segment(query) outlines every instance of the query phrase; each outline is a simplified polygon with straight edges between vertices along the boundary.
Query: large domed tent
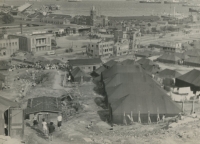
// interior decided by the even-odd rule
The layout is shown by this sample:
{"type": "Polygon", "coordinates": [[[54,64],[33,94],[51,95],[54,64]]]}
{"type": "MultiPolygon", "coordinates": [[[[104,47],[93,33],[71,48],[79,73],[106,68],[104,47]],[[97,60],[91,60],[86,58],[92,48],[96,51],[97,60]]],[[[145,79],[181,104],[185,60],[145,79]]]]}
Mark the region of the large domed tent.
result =
{"type": "Polygon", "coordinates": [[[122,65],[116,65],[107,70],[109,71],[102,74],[108,78],[104,80],[105,89],[106,95],[106,100],[109,107],[110,115],[113,123],[122,124],[124,119],[129,117],[123,115],[130,115],[132,111],[134,121],[137,121],[138,117],[139,111],[141,116],[140,116],[142,123],[146,123],[148,120],[148,115],[150,112],[151,121],[156,123],[157,119],[157,114],[164,115],[167,117],[178,115],[179,112],[181,112],[181,108],[174,102],[171,99],[162,88],[160,88],[157,84],[144,70],[137,66],[134,66],[127,68],[122,65]]]}

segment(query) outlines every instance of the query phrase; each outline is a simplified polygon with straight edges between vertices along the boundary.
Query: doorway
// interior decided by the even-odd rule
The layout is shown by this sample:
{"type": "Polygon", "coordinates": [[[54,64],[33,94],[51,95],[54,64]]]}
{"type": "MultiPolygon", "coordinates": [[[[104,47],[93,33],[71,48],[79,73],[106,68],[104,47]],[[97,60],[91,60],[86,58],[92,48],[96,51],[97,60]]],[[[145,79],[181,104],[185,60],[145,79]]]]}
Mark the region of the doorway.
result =
{"type": "Polygon", "coordinates": [[[5,136],[8,136],[8,111],[7,109],[4,113],[4,130],[5,136]]]}
{"type": "Polygon", "coordinates": [[[93,66],[93,71],[97,70],[96,69],[96,66],[93,66]]]}

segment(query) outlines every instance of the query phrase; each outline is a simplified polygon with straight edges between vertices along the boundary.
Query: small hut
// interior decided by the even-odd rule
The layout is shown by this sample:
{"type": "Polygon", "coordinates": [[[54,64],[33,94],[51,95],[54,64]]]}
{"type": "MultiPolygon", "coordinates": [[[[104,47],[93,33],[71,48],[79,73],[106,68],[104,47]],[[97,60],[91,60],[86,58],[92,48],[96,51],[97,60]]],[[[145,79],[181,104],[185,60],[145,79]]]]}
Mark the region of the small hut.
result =
{"type": "Polygon", "coordinates": [[[38,120],[40,121],[41,119],[45,117],[48,120],[49,117],[54,115],[56,114],[57,116],[57,113],[61,112],[61,103],[60,99],[56,97],[51,97],[44,96],[40,97],[32,98],[28,99],[27,106],[26,110],[25,111],[26,117],[30,117],[29,118],[33,116],[33,114],[39,114],[38,120]]]}
{"type": "Polygon", "coordinates": [[[23,113],[23,109],[20,108],[18,103],[12,101],[0,96],[0,115],[1,113],[0,122],[0,135],[6,135],[15,138],[19,138],[19,139],[23,137],[24,133],[24,122],[23,113]]]}
{"type": "Polygon", "coordinates": [[[72,81],[75,82],[79,82],[90,81],[91,80],[91,76],[83,71],[78,67],[74,68],[70,73],[71,77],[72,77],[72,81]]]}

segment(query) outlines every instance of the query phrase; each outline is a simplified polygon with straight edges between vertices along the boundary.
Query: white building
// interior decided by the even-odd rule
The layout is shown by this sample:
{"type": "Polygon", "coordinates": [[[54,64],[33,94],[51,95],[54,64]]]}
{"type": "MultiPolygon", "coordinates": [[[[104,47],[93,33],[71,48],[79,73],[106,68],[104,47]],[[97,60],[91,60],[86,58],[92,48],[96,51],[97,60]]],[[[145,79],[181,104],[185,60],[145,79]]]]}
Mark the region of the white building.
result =
{"type": "Polygon", "coordinates": [[[97,41],[92,41],[88,43],[87,48],[87,54],[89,55],[97,58],[102,57],[112,56],[113,54],[114,41],[112,40],[101,40],[97,41]]]}

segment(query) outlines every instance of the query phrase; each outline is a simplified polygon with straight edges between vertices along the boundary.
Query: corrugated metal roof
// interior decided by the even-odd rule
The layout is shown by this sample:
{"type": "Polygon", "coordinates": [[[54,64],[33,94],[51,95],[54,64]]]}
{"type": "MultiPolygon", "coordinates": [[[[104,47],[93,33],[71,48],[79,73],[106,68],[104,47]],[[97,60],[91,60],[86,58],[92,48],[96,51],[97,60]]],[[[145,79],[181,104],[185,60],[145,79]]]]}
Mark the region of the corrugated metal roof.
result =
{"type": "Polygon", "coordinates": [[[101,64],[102,62],[100,58],[95,58],[91,59],[79,59],[67,60],[69,61],[69,65],[71,66],[75,66],[88,65],[92,65],[101,64]]]}
{"type": "Polygon", "coordinates": [[[21,12],[22,12],[31,6],[33,5],[29,3],[26,3],[22,5],[23,6],[18,7],[18,11],[21,12]]]}
{"type": "Polygon", "coordinates": [[[176,79],[175,85],[178,87],[191,87],[192,89],[195,88],[200,89],[200,71],[195,69],[194,69],[189,72],[177,78],[176,79]]]}
{"type": "Polygon", "coordinates": [[[55,97],[51,97],[43,96],[44,97],[40,97],[28,99],[27,106],[26,110],[25,108],[25,113],[27,114],[42,112],[60,112],[61,110],[61,103],[60,99],[55,97]]]}
{"type": "Polygon", "coordinates": [[[160,72],[159,72],[158,76],[162,78],[175,78],[180,76],[182,75],[178,72],[174,70],[169,69],[165,69],[163,70],[160,72]]]}

